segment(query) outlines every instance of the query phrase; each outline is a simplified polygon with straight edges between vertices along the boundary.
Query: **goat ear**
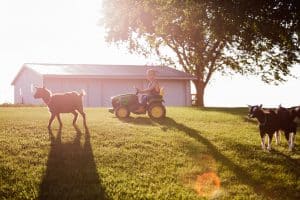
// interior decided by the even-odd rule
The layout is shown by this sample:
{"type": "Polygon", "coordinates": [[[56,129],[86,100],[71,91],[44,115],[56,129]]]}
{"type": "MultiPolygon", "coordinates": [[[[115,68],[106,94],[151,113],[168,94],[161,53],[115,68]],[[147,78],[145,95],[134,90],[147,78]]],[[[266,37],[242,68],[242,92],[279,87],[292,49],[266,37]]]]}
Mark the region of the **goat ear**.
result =
{"type": "Polygon", "coordinates": [[[248,108],[251,108],[252,106],[248,104],[247,103],[248,108]]]}
{"type": "Polygon", "coordinates": [[[32,83],[30,86],[31,92],[34,92],[34,85],[32,83]]]}
{"type": "Polygon", "coordinates": [[[259,107],[262,108],[263,106],[261,103],[259,107]]]}

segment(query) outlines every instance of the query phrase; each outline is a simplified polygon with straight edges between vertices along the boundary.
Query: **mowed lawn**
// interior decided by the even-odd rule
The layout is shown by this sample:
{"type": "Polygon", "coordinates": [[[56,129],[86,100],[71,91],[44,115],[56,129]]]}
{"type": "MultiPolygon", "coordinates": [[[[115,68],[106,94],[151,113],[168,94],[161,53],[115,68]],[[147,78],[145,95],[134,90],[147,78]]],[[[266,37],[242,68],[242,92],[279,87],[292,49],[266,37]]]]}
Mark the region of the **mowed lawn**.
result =
{"type": "Polygon", "coordinates": [[[287,143],[282,135],[280,146],[276,146],[274,140],[272,152],[262,150],[256,121],[246,119],[247,109],[233,109],[209,108],[205,109],[189,108],[167,108],[167,118],[161,121],[154,122],[145,115],[132,115],[128,120],[122,121],[116,118],[104,108],[96,108],[86,109],[89,131],[85,131],[82,125],[82,117],[77,118],[80,131],[73,128],[71,114],[63,114],[62,118],[64,125],[62,131],[58,131],[58,124],[55,119],[52,132],[48,132],[47,127],[49,116],[47,108],[41,107],[27,108],[0,108],[0,199],[156,199],[300,199],[300,134],[296,136],[296,149],[292,152],[288,151],[287,143]]]}

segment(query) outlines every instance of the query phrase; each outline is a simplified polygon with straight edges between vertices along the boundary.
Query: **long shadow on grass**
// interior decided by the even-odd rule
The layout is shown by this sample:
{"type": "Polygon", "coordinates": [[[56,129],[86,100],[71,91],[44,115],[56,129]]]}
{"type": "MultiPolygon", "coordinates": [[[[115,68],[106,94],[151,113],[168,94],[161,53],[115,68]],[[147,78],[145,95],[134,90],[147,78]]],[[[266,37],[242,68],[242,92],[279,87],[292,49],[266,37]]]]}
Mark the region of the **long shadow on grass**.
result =
{"type": "MultiPolygon", "coordinates": [[[[300,160],[292,158],[289,154],[299,154],[298,145],[296,145],[296,149],[292,152],[283,152],[276,150],[276,144],[270,152],[265,152],[260,148],[260,144],[255,145],[245,144],[241,144],[241,143],[223,140],[226,146],[230,146],[231,148],[235,150],[241,160],[247,160],[248,168],[252,169],[252,174],[256,174],[258,180],[259,179],[264,180],[265,186],[270,187],[269,190],[272,190],[273,195],[277,197],[277,199],[300,199],[300,193],[299,189],[297,185],[300,177],[300,172],[298,169],[300,165],[300,160]],[[284,170],[282,171],[278,171],[278,167],[284,170]],[[286,177],[290,177],[287,181],[286,177]]],[[[287,144],[285,144],[285,148],[288,149],[287,144]]]]}
{"type": "Polygon", "coordinates": [[[271,195],[273,190],[267,190],[264,186],[264,180],[254,179],[256,178],[252,177],[250,173],[235,163],[224,155],[217,149],[215,145],[210,142],[207,138],[203,137],[199,131],[195,129],[189,127],[183,124],[177,122],[171,118],[166,118],[164,119],[156,122],[163,126],[162,128],[163,130],[174,129],[184,132],[187,135],[193,138],[199,142],[205,145],[211,154],[214,158],[216,160],[233,172],[241,183],[245,184],[253,188],[256,193],[264,196],[269,198],[273,198],[275,197],[271,195]]]}
{"type": "Polygon", "coordinates": [[[56,137],[53,134],[51,130],[49,131],[51,142],[51,149],[48,157],[47,168],[40,186],[39,199],[44,200],[49,199],[81,199],[79,200],[88,199],[108,199],[102,186],[96,167],[90,141],[90,135],[88,130],[85,132],[83,145],[81,141],[82,134],[78,128],[75,137],[71,142],[62,143],[61,138],[61,130],[58,131],[56,137]]]}

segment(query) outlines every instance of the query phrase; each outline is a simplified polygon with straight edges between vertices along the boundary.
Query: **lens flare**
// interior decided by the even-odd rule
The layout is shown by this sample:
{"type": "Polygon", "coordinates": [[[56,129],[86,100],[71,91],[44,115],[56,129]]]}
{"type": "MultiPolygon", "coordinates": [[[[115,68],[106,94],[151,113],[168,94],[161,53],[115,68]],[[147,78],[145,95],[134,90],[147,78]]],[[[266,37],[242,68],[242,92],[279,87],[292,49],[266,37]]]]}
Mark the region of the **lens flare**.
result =
{"type": "Polygon", "coordinates": [[[221,182],[219,177],[218,177],[216,173],[212,172],[208,172],[197,176],[197,178],[194,187],[199,196],[205,197],[209,197],[213,195],[215,192],[219,190],[221,186],[221,182]]]}

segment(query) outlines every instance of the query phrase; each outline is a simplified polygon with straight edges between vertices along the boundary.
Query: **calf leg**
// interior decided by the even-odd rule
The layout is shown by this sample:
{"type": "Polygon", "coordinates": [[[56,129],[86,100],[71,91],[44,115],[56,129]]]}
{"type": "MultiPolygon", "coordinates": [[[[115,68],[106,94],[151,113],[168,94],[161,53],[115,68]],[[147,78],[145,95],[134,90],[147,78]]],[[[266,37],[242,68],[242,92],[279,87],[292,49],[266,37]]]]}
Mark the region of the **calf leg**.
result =
{"type": "Polygon", "coordinates": [[[280,133],[281,132],[277,131],[275,133],[275,140],[277,146],[280,142],[280,133]]]}
{"type": "Polygon", "coordinates": [[[289,142],[289,133],[286,131],[284,132],[286,140],[289,142]]]}
{"type": "Polygon", "coordinates": [[[59,129],[63,128],[62,127],[62,122],[60,116],[60,114],[57,114],[56,116],[59,122],[59,129]]]}
{"type": "Polygon", "coordinates": [[[271,151],[269,150],[271,150],[271,146],[273,134],[268,134],[268,145],[267,150],[271,151]]]}
{"type": "Polygon", "coordinates": [[[289,133],[289,150],[293,150],[294,144],[294,132],[290,132],[292,133],[289,133]]]}
{"type": "Polygon", "coordinates": [[[261,145],[263,150],[265,150],[265,134],[261,133],[260,136],[261,134],[261,145]]]}
{"type": "Polygon", "coordinates": [[[51,129],[51,125],[55,117],[55,114],[51,113],[51,117],[50,117],[48,125],[48,129],[51,129]]]}
{"type": "Polygon", "coordinates": [[[74,116],[73,121],[73,125],[75,125],[78,117],[78,113],[74,110],[72,113],[74,116]]]}

